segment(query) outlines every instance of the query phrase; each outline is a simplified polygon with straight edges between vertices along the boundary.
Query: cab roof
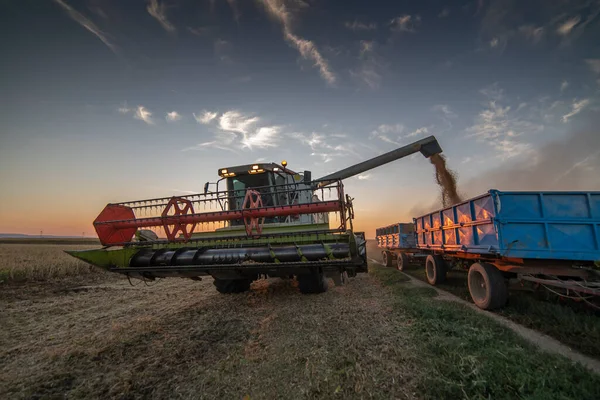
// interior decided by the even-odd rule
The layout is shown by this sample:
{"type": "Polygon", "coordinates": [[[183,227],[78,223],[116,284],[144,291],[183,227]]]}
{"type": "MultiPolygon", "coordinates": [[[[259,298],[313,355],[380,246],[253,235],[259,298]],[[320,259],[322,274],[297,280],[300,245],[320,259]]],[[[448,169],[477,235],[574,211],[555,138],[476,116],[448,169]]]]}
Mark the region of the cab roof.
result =
{"type": "Polygon", "coordinates": [[[249,164],[237,166],[220,168],[218,171],[218,175],[224,178],[227,177],[232,177],[238,175],[246,175],[250,174],[263,173],[269,171],[291,174],[296,174],[295,172],[278,164],[274,163],[255,163],[253,164],[249,164]]]}

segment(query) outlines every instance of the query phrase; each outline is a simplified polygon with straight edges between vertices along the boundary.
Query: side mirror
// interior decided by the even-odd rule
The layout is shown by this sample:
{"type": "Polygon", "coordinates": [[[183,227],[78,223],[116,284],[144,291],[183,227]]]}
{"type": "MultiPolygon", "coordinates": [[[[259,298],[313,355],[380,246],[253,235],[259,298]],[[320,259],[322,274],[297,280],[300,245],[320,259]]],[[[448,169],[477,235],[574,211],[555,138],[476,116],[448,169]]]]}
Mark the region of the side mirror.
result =
{"type": "Polygon", "coordinates": [[[204,194],[207,194],[208,193],[209,185],[211,183],[207,182],[206,182],[204,186],[204,194]]]}

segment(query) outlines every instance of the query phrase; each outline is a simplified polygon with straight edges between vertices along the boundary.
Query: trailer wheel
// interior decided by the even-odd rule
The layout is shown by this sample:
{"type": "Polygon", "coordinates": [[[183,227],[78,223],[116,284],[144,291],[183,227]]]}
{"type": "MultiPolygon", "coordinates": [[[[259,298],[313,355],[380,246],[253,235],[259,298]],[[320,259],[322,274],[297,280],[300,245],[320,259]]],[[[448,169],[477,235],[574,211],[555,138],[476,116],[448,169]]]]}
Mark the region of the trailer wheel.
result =
{"type": "Polygon", "coordinates": [[[409,257],[404,253],[399,253],[397,259],[397,268],[399,271],[403,271],[408,267],[409,261],[409,257]]]}
{"type": "Polygon", "coordinates": [[[508,298],[508,289],[502,273],[493,265],[488,263],[474,263],[470,268],[468,274],[468,285],[470,294],[475,304],[480,308],[486,310],[490,310],[503,307],[506,303],[508,298]]]}
{"type": "Polygon", "coordinates": [[[393,261],[393,256],[391,252],[386,250],[387,251],[383,251],[383,264],[387,267],[392,267],[393,261]]]}
{"type": "Polygon", "coordinates": [[[213,282],[218,292],[223,294],[240,293],[244,292],[249,290],[252,280],[250,279],[217,279],[215,278],[213,282]]]}
{"type": "Polygon", "coordinates": [[[328,289],[328,280],[324,275],[322,271],[316,271],[310,274],[302,275],[297,276],[298,286],[301,293],[306,294],[316,294],[326,292],[328,289]]]}
{"type": "Polygon", "coordinates": [[[438,255],[428,255],[425,263],[426,275],[428,283],[435,286],[446,281],[447,266],[442,256],[438,255]]]}

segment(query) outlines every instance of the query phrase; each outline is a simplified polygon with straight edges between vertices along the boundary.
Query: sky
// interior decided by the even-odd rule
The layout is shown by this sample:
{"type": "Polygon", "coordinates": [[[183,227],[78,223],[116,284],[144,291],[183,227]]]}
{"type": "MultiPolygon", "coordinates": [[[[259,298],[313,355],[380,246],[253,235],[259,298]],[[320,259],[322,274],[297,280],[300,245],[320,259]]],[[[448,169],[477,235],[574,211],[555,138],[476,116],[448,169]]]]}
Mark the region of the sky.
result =
{"type": "MultiPolygon", "coordinates": [[[[520,1],[479,0],[471,1],[239,0],[0,0],[0,75],[0,232],[93,236],[92,222],[106,203],[201,192],[206,181],[216,181],[218,168],[261,161],[278,162],[285,159],[293,171],[311,170],[314,179],[433,134],[459,178],[459,189],[466,198],[492,189],[543,190],[600,190],[600,118],[600,0],[520,1]]],[[[439,201],[433,168],[423,156],[415,154],[345,181],[346,190],[354,199],[355,227],[373,237],[375,228],[410,219],[439,201]]]]}

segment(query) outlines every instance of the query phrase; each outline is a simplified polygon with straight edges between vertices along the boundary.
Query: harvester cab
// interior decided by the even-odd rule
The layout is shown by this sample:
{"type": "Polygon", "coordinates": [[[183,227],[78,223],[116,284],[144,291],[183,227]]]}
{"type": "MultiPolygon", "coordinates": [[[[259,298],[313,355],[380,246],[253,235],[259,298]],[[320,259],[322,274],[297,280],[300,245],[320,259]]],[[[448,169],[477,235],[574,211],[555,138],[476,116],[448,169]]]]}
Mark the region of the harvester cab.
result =
{"type": "Polygon", "coordinates": [[[358,273],[367,271],[366,244],[364,233],[352,230],[352,200],[344,191],[342,180],[417,152],[428,158],[442,151],[434,136],[423,139],[313,181],[310,170],[300,174],[287,168],[287,163],[258,163],[218,169],[219,181],[205,184],[204,193],[108,204],[93,223],[104,249],[67,252],[91,264],[132,277],[151,280],[163,277],[185,277],[196,279],[209,275],[213,277],[217,290],[223,293],[243,292],[249,288],[252,281],[261,277],[297,277],[300,291],[304,293],[319,293],[326,290],[328,276],[340,285],[358,273]]]}

